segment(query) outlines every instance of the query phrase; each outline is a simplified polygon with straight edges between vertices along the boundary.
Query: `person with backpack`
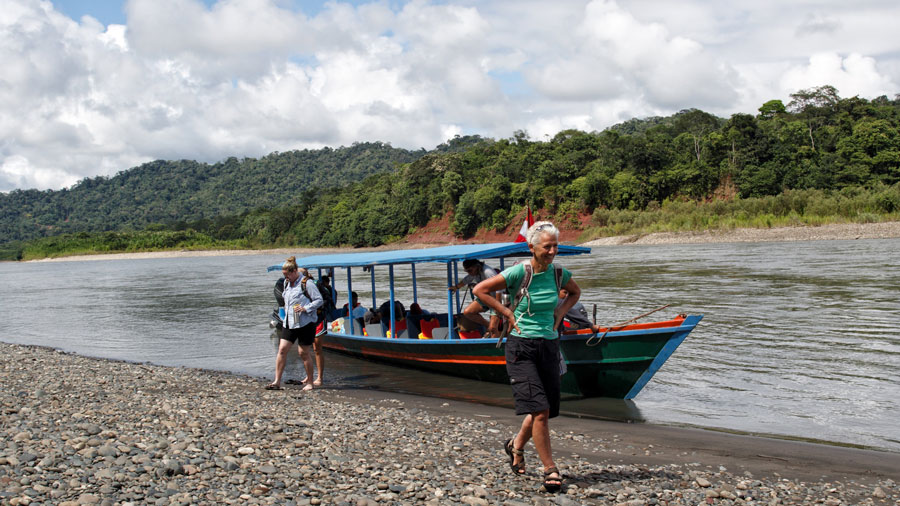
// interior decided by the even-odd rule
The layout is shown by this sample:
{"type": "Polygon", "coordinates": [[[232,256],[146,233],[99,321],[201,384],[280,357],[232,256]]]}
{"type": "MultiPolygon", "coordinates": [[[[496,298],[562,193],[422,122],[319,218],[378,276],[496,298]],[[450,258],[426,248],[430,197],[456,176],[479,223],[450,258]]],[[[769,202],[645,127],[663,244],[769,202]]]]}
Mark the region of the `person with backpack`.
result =
{"type": "MultiPolygon", "coordinates": [[[[477,259],[466,259],[463,263],[463,267],[467,274],[458,284],[448,287],[450,291],[458,290],[467,286],[470,288],[474,287],[479,282],[497,275],[497,271],[483,262],[477,259]]],[[[480,313],[489,309],[487,305],[481,301],[473,294],[473,301],[463,310],[463,315],[473,322],[484,327],[490,337],[500,337],[500,318],[493,311],[490,316],[490,321],[486,320],[480,313]]],[[[497,293],[492,293],[488,295],[493,298],[497,297],[497,293]]]]}
{"type": "Polygon", "coordinates": [[[330,284],[330,277],[324,274],[316,284],[316,287],[320,293],[323,299],[323,304],[317,311],[317,323],[315,338],[313,346],[315,355],[316,371],[317,369],[316,377],[312,384],[315,386],[322,386],[324,378],[324,350],[321,344],[320,339],[327,331],[335,305],[336,294],[333,287],[330,284]]]}
{"type": "Polygon", "coordinates": [[[310,348],[314,342],[317,317],[317,309],[323,305],[323,299],[314,283],[309,282],[308,272],[301,280],[301,271],[297,266],[295,257],[291,256],[283,263],[282,272],[285,278],[283,295],[285,315],[278,351],[276,357],[275,380],[264,388],[271,390],[282,390],[281,382],[286,363],[287,355],[293,343],[297,341],[300,356],[307,374],[307,379],[302,390],[311,390],[314,386],[310,380],[313,376],[313,363],[310,353],[310,348]]]}
{"type": "Polygon", "coordinates": [[[559,230],[550,222],[540,221],[529,227],[526,237],[532,255],[529,260],[510,267],[499,274],[476,285],[472,293],[506,320],[509,332],[505,352],[507,371],[512,388],[516,415],[526,415],[517,434],[505,442],[503,446],[513,472],[519,475],[525,474],[524,445],[532,439],[544,469],[543,487],[549,492],[559,491],[562,485],[562,477],[553,459],[550,440],[549,419],[558,416],[560,404],[560,354],[557,328],[565,315],[579,299],[581,290],[567,269],[553,264],[558,248],[559,230]],[[506,289],[516,297],[510,308],[506,307],[488,294],[506,289]],[[563,287],[569,295],[558,306],[557,301],[559,292],[563,287]]]}

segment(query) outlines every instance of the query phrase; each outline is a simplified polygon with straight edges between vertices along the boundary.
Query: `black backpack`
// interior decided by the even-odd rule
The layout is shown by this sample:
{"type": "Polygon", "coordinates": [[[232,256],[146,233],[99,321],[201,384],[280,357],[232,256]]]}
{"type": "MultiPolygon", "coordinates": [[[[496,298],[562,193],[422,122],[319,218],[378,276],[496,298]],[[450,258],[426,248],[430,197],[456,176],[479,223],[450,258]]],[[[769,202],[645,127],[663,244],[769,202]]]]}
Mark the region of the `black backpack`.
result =
{"type": "Polygon", "coordinates": [[[323,306],[320,308],[328,315],[332,314],[336,307],[334,299],[334,294],[333,290],[330,286],[326,286],[319,281],[317,281],[316,286],[323,298],[324,302],[323,306]]]}

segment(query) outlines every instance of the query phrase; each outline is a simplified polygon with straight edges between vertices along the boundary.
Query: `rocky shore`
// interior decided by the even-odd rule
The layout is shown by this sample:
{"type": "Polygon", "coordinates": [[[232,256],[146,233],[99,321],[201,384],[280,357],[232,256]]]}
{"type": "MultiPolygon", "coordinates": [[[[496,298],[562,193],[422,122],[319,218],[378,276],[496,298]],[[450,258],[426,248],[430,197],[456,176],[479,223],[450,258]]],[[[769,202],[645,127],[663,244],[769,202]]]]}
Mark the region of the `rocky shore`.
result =
{"type": "Polygon", "coordinates": [[[554,419],[554,450],[565,480],[561,494],[542,492],[533,448],[526,448],[527,478],[512,475],[500,443],[515,432],[518,420],[509,410],[335,387],[303,392],[294,387],[283,391],[263,391],[264,379],[195,369],[163,367],[82,357],[49,349],[0,343],[0,503],[12,505],[45,504],[298,504],[511,504],[696,505],[775,504],[900,504],[900,455],[690,430],[566,418],[554,419]]]}

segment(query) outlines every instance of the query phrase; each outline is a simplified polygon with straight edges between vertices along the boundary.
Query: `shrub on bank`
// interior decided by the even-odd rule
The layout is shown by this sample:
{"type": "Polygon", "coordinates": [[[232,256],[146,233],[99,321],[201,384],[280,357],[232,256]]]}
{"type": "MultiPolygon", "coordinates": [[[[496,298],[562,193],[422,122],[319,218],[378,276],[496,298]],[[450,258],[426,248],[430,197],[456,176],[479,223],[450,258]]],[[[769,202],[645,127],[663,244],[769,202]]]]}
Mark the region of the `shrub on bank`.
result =
{"type": "Polygon", "coordinates": [[[661,205],[649,207],[644,211],[599,208],[592,214],[591,229],[582,237],[587,239],[620,235],[629,235],[665,232],[720,230],[739,228],[767,228],[783,226],[814,226],[835,223],[873,223],[900,219],[900,183],[891,186],[881,185],[871,189],[861,188],[845,188],[838,192],[814,189],[804,190],[788,190],[779,195],[725,200],[716,199],[711,201],[682,199],[664,200],[661,205]]]}

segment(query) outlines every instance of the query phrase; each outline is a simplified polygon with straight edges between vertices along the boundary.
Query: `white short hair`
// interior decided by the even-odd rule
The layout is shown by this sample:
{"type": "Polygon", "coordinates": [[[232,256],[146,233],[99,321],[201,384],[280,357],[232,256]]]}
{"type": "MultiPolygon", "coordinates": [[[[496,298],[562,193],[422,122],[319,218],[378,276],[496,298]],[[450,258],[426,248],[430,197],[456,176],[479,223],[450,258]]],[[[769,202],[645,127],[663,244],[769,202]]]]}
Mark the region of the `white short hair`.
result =
{"type": "Polygon", "coordinates": [[[540,241],[540,234],[545,233],[553,236],[558,239],[559,231],[550,221],[540,221],[533,224],[528,230],[526,234],[526,239],[528,244],[535,245],[540,241]]]}

